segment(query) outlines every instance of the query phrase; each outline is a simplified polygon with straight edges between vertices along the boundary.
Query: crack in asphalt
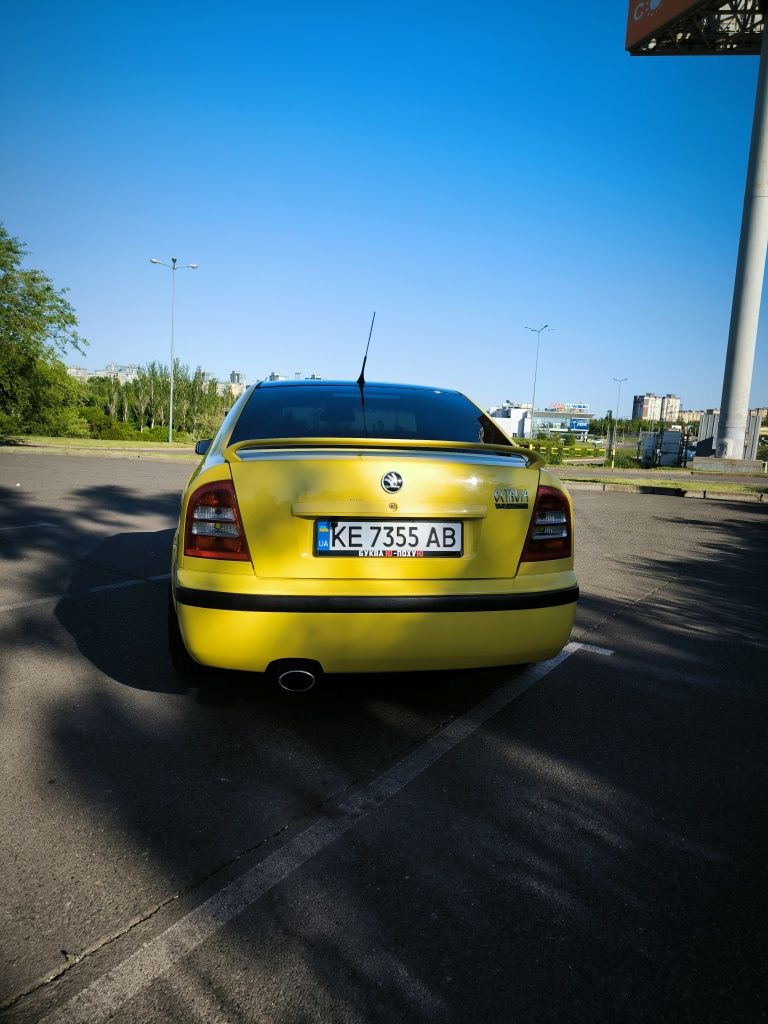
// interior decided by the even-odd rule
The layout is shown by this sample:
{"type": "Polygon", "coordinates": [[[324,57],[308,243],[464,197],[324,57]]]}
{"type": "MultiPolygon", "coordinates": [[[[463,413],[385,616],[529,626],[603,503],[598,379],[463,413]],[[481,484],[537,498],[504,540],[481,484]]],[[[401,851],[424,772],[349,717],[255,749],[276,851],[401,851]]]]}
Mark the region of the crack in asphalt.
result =
{"type": "Polygon", "coordinates": [[[633,601],[623,603],[614,611],[592,625],[574,632],[574,637],[577,641],[599,630],[602,626],[615,620],[625,612],[637,606],[666,588],[671,584],[684,580],[685,576],[681,574],[666,579],[657,586],[643,594],[633,601]]]}

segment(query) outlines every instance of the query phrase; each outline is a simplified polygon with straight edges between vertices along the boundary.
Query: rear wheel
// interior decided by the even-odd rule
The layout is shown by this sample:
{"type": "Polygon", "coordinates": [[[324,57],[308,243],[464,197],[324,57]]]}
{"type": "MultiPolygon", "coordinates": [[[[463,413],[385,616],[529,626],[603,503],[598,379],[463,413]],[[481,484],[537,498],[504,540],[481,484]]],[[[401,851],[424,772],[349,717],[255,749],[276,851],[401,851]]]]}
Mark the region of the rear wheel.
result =
{"type": "Polygon", "coordinates": [[[169,587],[168,598],[168,604],[167,625],[169,654],[174,668],[183,676],[200,678],[208,675],[210,670],[194,660],[186,649],[180,630],[171,592],[169,587]]]}

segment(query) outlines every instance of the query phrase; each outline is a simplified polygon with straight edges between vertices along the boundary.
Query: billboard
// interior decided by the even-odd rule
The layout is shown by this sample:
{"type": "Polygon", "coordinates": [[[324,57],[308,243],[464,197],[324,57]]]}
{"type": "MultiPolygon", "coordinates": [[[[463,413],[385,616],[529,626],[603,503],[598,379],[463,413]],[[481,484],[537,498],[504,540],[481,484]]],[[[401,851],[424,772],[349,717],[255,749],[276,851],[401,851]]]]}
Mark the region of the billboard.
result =
{"type": "Polygon", "coordinates": [[[653,37],[672,22],[701,6],[707,0],[630,0],[627,26],[626,49],[631,49],[646,40],[653,37]]]}
{"type": "Polygon", "coordinates": [[[569,430],[574,431],[585,431],[589,429],[589,420],[581,418],[571,418],[569,421],[569,430]]]}

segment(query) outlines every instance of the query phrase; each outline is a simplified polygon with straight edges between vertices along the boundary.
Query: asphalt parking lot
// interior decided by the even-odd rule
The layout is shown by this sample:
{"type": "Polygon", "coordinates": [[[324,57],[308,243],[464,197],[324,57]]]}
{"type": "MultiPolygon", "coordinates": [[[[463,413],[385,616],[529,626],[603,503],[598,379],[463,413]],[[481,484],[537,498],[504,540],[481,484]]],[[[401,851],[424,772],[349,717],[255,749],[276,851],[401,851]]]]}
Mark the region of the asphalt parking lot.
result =
{"type": "Polygon", "coordinates": [[[406,676],[337,678],[305,695],[284,695],[251,676],[193,689],[174,673],[165,650],[165,606],[170,542],[187,465],[0,452],[0,698],[3,756],[0,762],[0,1004],[11,1021],[540,1022],[615,1021],[750,1022],[768,1019],[766,899],[766,601],[768,509],[763,505],[576,490],[577,564],[582,592],[573,642],[561,658],[537,667],[406,676]]]}

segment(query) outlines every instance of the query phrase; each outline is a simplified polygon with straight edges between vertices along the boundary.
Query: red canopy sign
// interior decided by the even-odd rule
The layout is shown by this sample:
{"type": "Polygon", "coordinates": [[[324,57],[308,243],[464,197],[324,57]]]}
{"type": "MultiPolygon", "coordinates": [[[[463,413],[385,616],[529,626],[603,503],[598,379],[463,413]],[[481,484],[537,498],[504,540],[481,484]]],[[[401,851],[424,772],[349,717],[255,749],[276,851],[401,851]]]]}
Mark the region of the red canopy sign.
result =
{"type": "Polygon", "coordinates": [[[700,6],[706,0],[630,0],[628,15],[626,46],[628,50],[653,37],[671,23],[700,6]]]}

